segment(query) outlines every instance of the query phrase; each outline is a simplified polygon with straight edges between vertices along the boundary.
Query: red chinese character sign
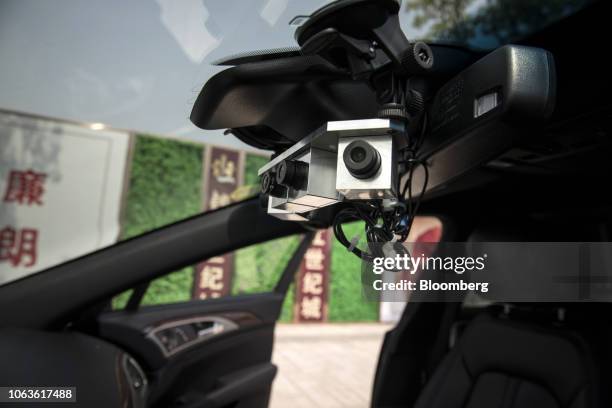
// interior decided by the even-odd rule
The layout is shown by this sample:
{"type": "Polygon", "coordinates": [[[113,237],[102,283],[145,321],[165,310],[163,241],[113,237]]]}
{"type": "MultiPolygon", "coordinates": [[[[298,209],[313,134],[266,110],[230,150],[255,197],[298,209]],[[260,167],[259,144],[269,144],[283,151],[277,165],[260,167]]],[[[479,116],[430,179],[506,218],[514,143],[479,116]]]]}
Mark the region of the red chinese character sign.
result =
{"type": "MultiPolygon", "coordinates": [[[[210,147],[205,150],[204,171],[204,210],[212,210],[229,205],[232,201],[232,195],[242,183],[244,163],[244,153],[234,150],[216,147],[210,147]]],[[[224,254],[210,259],[197,265],[194,279],[193,298],[199,299],[216,298],[230,294],[233,269],[233,254],[224,254]]]]}
{"type": "Polygon", "coordinates": [[[305,254],[298,273],[296,283],[296,297],[294,305],[294,320],[301,322],[322,322],[327,320],[329,287],[329,283],[331,250],[331,231],[329,230],[319,230],[316,234],[311,245],[305,254]]]}

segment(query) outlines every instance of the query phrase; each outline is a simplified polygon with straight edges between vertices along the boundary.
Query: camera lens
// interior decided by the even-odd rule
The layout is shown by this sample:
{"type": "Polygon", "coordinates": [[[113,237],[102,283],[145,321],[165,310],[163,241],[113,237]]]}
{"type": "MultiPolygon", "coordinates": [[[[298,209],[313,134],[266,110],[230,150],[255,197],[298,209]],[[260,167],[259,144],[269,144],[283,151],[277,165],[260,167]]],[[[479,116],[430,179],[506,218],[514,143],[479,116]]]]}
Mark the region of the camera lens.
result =
{"type": "Polygon", "coordinates": [[[350,154],[351,158],[354,162],[358,163],[362,162],[365,158],[366,157],[366,153],[365,149],[359,146],[358,146],[351,150],[350,154]]]}
{"type": "Polygon", "coordinates": [[[308,164],[303,162],[287,160],[285,160],[278,165],[276,172],[276,181],[278,184],[299,189],[304,188],[307,182],[308,176],[308,164]]]}
{"type": "Polygon", "coordinates": [[[265,194],[272,192],[274,180],[273,177],[270,172],[266,172],[268,173],[264,173],[261,179],[261,191],[265,194]]]}
{"type": "Polygon", "coordinates": [[[367,179],[373,177],[378,171],[381,165],[381,160],[379,152],[371,145],[367,142],[358,140],[350,143],[345,149],[343,155],[344,162],[350,174],[355,177],[361,179],[367,179]]]}

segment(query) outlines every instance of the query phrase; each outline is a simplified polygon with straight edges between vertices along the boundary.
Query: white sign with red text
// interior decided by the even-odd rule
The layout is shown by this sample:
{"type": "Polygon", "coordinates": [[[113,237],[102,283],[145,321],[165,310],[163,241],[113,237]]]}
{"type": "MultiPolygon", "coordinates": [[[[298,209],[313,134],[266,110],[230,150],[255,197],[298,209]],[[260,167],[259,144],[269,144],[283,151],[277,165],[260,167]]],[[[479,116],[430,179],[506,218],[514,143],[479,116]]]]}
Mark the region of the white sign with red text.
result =
{"type": "Polygon", "coordinates": [[[130,133],[105,129],[100,125],[87,126],[0,111],[0,284],[8,282],[88,253],[116,242],[120,232],[120,216],[130,138],[130,133]]]}

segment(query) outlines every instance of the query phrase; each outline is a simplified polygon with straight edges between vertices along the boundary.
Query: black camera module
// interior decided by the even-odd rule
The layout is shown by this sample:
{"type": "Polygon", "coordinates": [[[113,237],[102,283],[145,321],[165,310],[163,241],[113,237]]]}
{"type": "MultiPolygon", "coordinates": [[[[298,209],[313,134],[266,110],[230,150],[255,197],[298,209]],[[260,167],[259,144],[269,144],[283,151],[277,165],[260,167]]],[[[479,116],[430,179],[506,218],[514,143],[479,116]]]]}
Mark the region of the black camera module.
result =
{"type": "Polygon", "coordinates": [[[365,141],[358,140],[350,143],[343,152],[343,160],[350,174],[356,178],[363,179],[367,179],[372,177],[379,171],[381,164],[381,158],[379,153],[372,145],[365,141]]]}
{"type": "Polygon", "coordinates": [[[276,170],[276,182],[281,185],[298,189],[305,187],[308,177],[308,164],[304,162],[291,160],[283,160],[278,166],[276,170]]]}

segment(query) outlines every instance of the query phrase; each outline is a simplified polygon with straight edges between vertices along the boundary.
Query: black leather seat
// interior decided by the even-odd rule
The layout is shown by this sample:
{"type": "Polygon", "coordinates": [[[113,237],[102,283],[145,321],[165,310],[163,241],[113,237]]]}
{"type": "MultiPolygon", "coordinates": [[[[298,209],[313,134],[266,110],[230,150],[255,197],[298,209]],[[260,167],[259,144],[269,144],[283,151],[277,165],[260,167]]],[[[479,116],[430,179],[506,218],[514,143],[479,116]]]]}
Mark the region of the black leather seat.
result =
{"type": "Polygon", "coordinates": [[[437,368],[418,399],[415,407],[420,408],[568,408],[600,407],[594,400],[595,376],[592,369],[592,360],[585,342],[577,335],[569,331],[504,320],[484,314],[474,319],[467,327],[457,343],[437,368]]]}

